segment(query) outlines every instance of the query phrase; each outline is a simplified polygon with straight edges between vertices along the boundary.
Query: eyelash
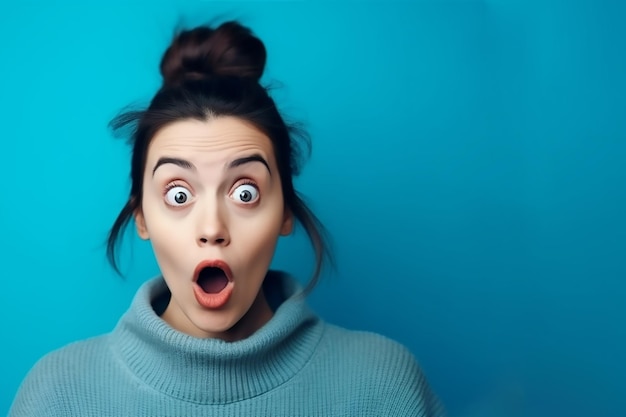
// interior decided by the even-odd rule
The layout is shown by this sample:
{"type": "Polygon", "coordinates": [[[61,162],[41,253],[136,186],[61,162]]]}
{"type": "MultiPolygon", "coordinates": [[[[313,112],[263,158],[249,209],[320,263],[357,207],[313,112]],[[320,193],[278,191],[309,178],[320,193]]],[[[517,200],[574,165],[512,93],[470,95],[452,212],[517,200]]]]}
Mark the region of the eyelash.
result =
{"type": "Polygon", "coordinates": [[[167,184],[164,189],[163,195],[165,195],[172,189],[176,187],[179,187],[190,188],[182,184],[175,180],[176,181],[172,181],[167,184]]]}
{"type": "Polygon", "coordinates": [[[254,186],[254,187],[258,189],[258,188],[257,184],[253,181],[249,179],[244,179],[240,181],[242,182],[238,182],[234,183],[237,184],[234,186],[249,185],[254,186]]]}

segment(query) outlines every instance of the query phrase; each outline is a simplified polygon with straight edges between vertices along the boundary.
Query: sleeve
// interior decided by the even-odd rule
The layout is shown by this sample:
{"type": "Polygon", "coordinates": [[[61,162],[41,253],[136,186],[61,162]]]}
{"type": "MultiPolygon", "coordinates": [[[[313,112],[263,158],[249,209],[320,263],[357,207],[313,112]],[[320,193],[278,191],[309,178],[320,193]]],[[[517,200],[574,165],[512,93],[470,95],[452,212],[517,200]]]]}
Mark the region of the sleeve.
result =
{"type": "Polygon", "coordinates": [[[386,415],[392,417],[446,417],[446,412],[444,406],[431,388],[423,371],[412,353],[402,345],[397,345],[393,356],[397,359],[392,361],[390,369],[392,373],[388,375],[385,402],[386,415]]]}
{"type": "Polygon", "coordinates": [[[52,368],[48,356],[39,360],[26,376],[19,388],[9,411],[8,417],[52,417],[70,415],[63,411],[62,401],[58,391],[58,381],[52,368]]]}

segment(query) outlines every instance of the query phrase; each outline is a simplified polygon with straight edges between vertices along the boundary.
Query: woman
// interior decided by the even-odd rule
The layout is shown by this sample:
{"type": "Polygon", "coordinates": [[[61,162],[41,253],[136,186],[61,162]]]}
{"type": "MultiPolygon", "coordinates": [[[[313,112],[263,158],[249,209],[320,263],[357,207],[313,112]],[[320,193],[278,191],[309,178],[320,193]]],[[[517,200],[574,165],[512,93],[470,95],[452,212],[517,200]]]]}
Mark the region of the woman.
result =
{"type": "Polygon", "coordinates": [[[114,128],[137,124],[132,137],[131,192],[109,235],[108,254],[115,268],[117,240],[126,225],[133,219],[140,237],[151,242],[162,275],[142,285],[129,309],[111,333],[72,344],[43,357],[29,373],[12,405],[10,416],[207,416],[315,416],[439,416],[444,414],[411,353],[400,344],[375,334],[345,330],[323,322],[306,307],[304,296],[316,283],[327,252],[320,223],[296,193],[291,178],[299,172],[295,130],[286,125],[266,89],[259,84],[267,56],[262,42],[248,29],[233,21],[215,28],[201,27],[179,33],[160,61],[163,84],[146,111],[125,113],[113,121],[114,128]],[[297,220],[308,233],[316,253],[317,265],[311,282],[304,290],[289,276],[269,269],[279,236],[290,234],[297,220]]]}

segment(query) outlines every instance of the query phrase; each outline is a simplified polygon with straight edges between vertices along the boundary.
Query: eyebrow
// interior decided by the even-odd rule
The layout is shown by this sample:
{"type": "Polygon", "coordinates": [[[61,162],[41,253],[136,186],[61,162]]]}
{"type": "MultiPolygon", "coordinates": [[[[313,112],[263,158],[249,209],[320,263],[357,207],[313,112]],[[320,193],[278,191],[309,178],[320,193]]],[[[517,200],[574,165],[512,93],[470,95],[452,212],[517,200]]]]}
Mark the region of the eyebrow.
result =
{"type": "MultiPolygon", "coordinates": [[[[152,175],[154,176],[156,170],[161,166],[165,164],[173,164],[185,169],[196,171],[196,168],[191,162],[184,159],[171,157],[161,157],[157,162],[154,167],[152,171],[152,175]]],[[[227,165],[229,169],[235,168],[245,164],[255,162],[259,162],[263,164],[267,169],[271,176],[271,171],[268,162],[259,154],[254,154],[252,155],[236,159],[232,161],[227,165]]]]}
{"type": "Polygon", "coordinates": [[[270,175],[272,174],[268,163],[260,154],[255,154],[248,156],[244,157],[233,160],[227,167],[232,168],[238,167],[245,164],[253,162],[259,162],[263,164],[267,169],[270,175]]]}
{"type": "Polygon", "coordinates": [[[178,166],[182,168],[195,171],[196,169],[194,165],[190,162],[186,160],[178,158],[168,157],[161,157],[157,162],[154,167],[152,173],[153,177],[156,170],[162,165],[170,163],[178,166]]]}

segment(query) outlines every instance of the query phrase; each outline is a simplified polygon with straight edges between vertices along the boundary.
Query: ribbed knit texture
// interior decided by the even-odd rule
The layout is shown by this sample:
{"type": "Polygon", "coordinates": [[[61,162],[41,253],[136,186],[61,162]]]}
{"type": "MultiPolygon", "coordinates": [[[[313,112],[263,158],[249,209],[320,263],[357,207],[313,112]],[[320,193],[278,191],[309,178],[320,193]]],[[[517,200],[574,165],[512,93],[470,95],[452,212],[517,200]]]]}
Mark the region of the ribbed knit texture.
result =
{"type": "Polygon", "coordinates": [[[140,288],[129,310],[110,334],[74,343],[47,355],[36,364],[21,385],[8,417],[105,416],[335,416],[424,416],[444,416],[443,408],[431,391],[423,374],[411,353],[400,344],[373,333],[349,331],[323,322],[308,309],[303,298],[294,295],[300,290],[295,281],[280,273],[272,272],[282,288],[276,289],[287,296],[268,323],[249,338],[235,342],[195,338],[174,330],[155,313],[151,301],[168,289],[161,278],[152,279],[140,288]]]}

